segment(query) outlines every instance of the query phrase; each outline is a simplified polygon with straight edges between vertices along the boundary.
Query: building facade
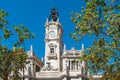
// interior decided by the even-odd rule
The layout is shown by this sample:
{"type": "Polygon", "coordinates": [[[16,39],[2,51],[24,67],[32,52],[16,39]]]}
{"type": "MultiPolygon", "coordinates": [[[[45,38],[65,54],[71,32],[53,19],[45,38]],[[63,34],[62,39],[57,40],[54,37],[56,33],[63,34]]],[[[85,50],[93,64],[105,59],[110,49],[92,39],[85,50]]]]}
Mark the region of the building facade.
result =
{"type": "MultiPolygon", "coordinates": [[[[43,63],[34,53],[32,45],[30,48],[30,51],[27,52],[28,56],[28,59],[27,59],[30,63],[26,65],[26,67],[24,69],[20,70],[20,72],[22,75],[23,80],[88,80],[87,70],[85,69],[86,65],[86,62],[82,60],[81,60],[78,58],[84,54],[84,44],[81,45],[81,50],[77,50],[73,47],[69,50],[66,49],[66,45],[64,44],[63,43],[62,37],[63,35],[63,29],[62,25],[59,20],[58,14],[56,10],[56,8],[55,8],[53,9],[52,9],[50,17],[46,19],[45,28],[45,52],[44,64],[43,63]]],[[[101,78],[101,76],[94,76],[92,77],[96,80],[101,78]]],[[[12,80],[12,76],[10,76],[9,80],[12,80]]],[[[1,77],[0,80],[2,80],[1,77]]]]}
{"type": "Polygon", "coordinates": [[[41,71],[36,73],[36,80],[87,80],[87,74],[85,68],[85,62],[79,59],[79,57],[83,55],[84,53],[84,45],[82,44],[81,50],[76,50],[75,48],[71,48],[71,50],[67,50],[66,47],[66,45],[63,45],[63,41],[62,39],[63,33],[63,29],[58,17],[58,14],[55,8],[53,9],[52,9],[50,17],[46,20],[45,27],[45,62],[44,66],[41,70],[41,71]]]}
{"type": "Polygon", "coordinates": [[[35,56],[32,45],[31,46],[29,51],[27,51],[28,59],[26,60],[30,63],[28,64],[26,64],[25,68],[21,70],[19,70],[20,74],[21,72],[22,80],[35,80],[36,78],[36,73],[40,71],[41,70],[43,66],[43,62],[36,56],[35,56]]]}

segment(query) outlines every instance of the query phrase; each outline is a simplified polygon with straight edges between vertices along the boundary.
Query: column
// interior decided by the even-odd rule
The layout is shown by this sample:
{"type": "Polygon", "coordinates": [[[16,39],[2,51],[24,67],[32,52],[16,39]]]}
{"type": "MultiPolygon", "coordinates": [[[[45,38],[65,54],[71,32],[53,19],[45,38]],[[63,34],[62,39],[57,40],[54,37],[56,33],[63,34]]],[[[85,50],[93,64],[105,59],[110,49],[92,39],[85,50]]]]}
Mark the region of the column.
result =
{"type": "Polygon", "coordinates": [[[77,70],[77,61],[75,61],[75,70],[77,70]]]}
{"type": "Polygon", "coordinates": [[[77,71],[78,69],[78,61],[76,62],[77,66],[77,71]]]}
{"type": "Polygon", "coordinates": [[[72,67],[71,65],[72,70],[74,70],[73,66],[74,67],[73,61],[71,61],[71,63],[72,67]]]}
{"type": "Polygon", "coordinates": [[[66,59],[65,64],[65,70],[67,70],[68,62],[66,59]]]}
{"type": "Polygon", "coordinates": [[[67,67],[66,65],[68,71],[69,67],[69,60],[67,60],[67,67]]]}
{"type": "Polygon", "coordinates": [[[78,60],[78,70],[80,70],[80,62],[78,60]]]}
{"type": "Polygon", "coordinates": [[[73,70],[75,70],[75,61],[73,61],[73,70]]]}
{"type": "Polygon", "coordinates": [[[75,69],[76,71],[76,61],[74,61],[75,69]]]}
{"type": "Polygon", "coordinates": [[[74,62],[72,60],[72,70],[74,70],[74,62]]]}
{"type": "Polygon", "coordinates": [[[70,61],[70,70],[72,70],[72,61],[70,61]]]}
{"type": "Polygon", "coordinates": [[[69,71],[70,69],[70,59],[69,61],[69,71]]]}

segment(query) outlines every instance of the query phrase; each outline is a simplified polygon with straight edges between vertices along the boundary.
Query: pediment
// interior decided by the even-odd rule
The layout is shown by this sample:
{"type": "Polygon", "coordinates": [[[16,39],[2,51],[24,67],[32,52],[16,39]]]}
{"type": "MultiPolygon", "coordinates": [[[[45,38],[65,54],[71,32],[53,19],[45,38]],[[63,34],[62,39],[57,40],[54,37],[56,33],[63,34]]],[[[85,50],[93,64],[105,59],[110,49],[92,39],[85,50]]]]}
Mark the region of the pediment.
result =
{"type": "Polygon", "coordinates": [[[52,43],[51,43],[47,45],[50,47],[56,47],[58,46],[52,43]]]}

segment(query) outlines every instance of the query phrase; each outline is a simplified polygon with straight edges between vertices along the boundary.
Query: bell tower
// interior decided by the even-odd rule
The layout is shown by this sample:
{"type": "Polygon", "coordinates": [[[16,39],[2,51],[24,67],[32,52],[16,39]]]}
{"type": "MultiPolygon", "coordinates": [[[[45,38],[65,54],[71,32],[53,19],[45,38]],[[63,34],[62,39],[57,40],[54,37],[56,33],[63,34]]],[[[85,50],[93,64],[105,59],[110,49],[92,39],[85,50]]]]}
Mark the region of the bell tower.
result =
{"type": "Polygon", "coordinates": [[[45,26],[45,64],[46,70],[51,71],[60,71],[61,69],[61,65],[60,67],[62,60],[61,62],[61,57],[63,50],[63,46],[62,37],[63,31],[62,26],[60,22],[58,17],[58,13],[56,9],[57,8],[53,8],[52,10],[51,8],[51,13],[49,17],[50,18],[47,18],[45,26]]]}

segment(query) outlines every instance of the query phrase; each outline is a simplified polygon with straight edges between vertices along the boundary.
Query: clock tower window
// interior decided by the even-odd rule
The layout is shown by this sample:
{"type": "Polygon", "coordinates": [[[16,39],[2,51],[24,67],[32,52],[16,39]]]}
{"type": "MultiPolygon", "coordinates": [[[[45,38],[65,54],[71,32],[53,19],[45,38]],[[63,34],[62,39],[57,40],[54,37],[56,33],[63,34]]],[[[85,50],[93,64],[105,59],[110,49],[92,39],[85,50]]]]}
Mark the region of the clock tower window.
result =
{"type": "Polygon", "coordinates": [[[52,46],[50,49],[50,53],[54,53],[54,48],[52,46]]]}

